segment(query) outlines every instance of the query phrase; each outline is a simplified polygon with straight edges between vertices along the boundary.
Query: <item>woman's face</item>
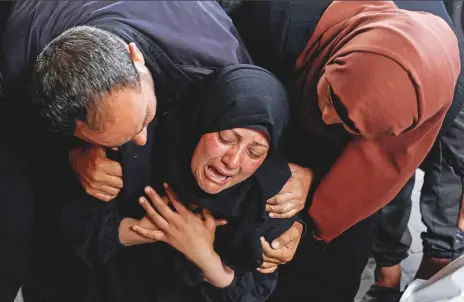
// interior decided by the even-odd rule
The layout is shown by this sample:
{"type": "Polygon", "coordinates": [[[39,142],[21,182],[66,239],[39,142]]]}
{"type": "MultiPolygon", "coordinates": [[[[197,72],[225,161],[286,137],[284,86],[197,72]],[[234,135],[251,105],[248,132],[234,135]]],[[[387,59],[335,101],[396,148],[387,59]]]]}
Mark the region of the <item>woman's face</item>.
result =
{"type": "Polygon", "coordinates": [[[232,186],[245,180],[253,174],[262,163],[267,155],[269,148],[269,143],[264,133],[255,130],[242,128],[235,128],[217,132],[209,133],[202,136],[194,152],[191,163],[192,172],[198,184],[202,190],[210,194],[216,194],[232,186]]]}

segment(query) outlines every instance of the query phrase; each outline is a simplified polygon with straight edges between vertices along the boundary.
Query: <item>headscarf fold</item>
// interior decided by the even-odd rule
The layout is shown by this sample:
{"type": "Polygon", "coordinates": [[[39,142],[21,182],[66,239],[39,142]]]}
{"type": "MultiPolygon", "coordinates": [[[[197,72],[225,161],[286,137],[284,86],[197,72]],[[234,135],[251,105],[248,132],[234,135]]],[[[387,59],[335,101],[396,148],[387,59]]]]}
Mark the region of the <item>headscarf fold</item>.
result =
{"type": "Polygon", "coordinates": [[[334,1],[325,12],[319,22],[315,31],[296,63],[299,74],[298,90],[301,97],[302,116],[306,123],[310,117],[318,121],[320,127],[323,122],[327,124],[342,123],[347,131],[370,138],[385,134],[397,135],[402,132],[419,126],[443,108],[444,100],[450,103],[457,76],[460,71],[459,58],[456,58],[457,42],[455,35],[443,19],[428,13],[401,10],[391,1],[334,1]],[[355,129],[346,124],[334,108],[330,94],[331,90],[345,108],[349,119],[354,123],[355,129]],[[310,101],[317,95],[317,102],[310,101]]]}
{"type": "Polygon", "coordinates": [[[249,259],[253,263],[243,263],[245,267],[257,267],[261,258],[261,247],[257,233],[257,228],[265,213],[266,200],[278,193],[291,175],[287,162],[280,152],[278,147],[289,118],[289,103],[285,89],[278,79],[269,72],[259,67],[251,65],[234,65],[214,72],[207,77],[196,101],[191,100],[178,111],[177,126],[172,126],[166,130],[171,132],[166,161],[167,165],[164,170],[168,173],[164,180],[173,188],[183,203],[197,205],[201,208],[211,211],[216,218],[221,217],[234,221],[236,228],[232,237],[228,239],[228,249],[248,250],[250,255],[239,255],[249,259]],[[194,150],[203,134],[234,128],[243,128],[258,129],[268,136],[270,148],[267,157],[255,173],[246,180],[215,195],[208,194],[200,189],[192,173],[190,163],[194,150]]]}

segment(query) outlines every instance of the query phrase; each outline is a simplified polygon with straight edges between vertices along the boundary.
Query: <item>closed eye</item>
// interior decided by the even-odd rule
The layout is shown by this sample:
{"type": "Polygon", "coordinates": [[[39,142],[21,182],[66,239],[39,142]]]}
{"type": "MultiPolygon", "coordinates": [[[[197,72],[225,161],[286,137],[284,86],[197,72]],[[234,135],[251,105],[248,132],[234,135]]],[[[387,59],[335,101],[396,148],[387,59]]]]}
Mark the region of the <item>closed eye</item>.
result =
{"type": "Polygon", "coordinates": [[[220,134],[222,133],[218,132],[217,135],[220,142],[226,144],[233,144],[236,142],[233,140],[231,140],[220,134]]]}

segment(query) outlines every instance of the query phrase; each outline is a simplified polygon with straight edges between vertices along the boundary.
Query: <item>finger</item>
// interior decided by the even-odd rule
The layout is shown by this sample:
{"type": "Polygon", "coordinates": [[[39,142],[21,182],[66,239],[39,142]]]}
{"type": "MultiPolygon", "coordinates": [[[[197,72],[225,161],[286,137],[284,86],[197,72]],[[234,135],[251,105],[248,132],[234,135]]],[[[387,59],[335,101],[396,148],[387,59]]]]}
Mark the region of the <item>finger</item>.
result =
{"type": "Polygon", "coordinates": [[[179,199],[177,195],[167,183],[163,183],[163,187],[164,187],[168,196],[171,201],[175,200],[178,201],[179,201],[179,199]]]}
{"type": "Polygon", "coordinates": [[[152,187],[147,186],[146,188],[145,186],[145,193],[148,195],[156,209],[168,223],[171,223],[178,228],[182,226],[184,222],[183,222],[181,217],[170,208],[161,198],[152,187]]]}
{"type": "Polygon", "coordinates": [[[278,267],[279,266],[276,266],[271,268],[265,269],[258,268],[257,270],[261,273],[264,274],[267,274],[274,273],[278,267]]]}
{"type": "Polygon", "coordinates": [[[140,205],[145,209],[148,218],[161,229],[166,231],[169,226],[169,223],[157,212],[153,208],[145,197],[140,197],[139,200],[140,205]]]}
{"type": "Polygon", "coordinates": [[[103,177],[105,178],[100,181],[101,182],[110,187],[112,187],[118,189],[122,189],[123,187],[123,178],[119,176],[115,176],[107,174],[103,177]]]}
{"type": "Polygon", "coordinates": [[[290,228],[272,242],[271,247],[275,250],[288,245],[291,243],[298,241],[301,235],[303,226],[299,222],[295,222],[290,228]]]}
{"type": "Polygon", "coordinates": [[[166,205],[170,204],[169,203],[169,198],[166,196],[165,196],[161,197],[161,198],[166,205]]]}
{"type": "Polygon", "coordinates": [[[212,231],[213,230],[216,228],[216,222],[210,211],[203,209],[202,212],[204,220],[204,222],[207,228],[208,229],[212,231]]]}
{"type": "MultiPolygon", "coordinates": [[[[274,215],[275,214],[284,214],[294,209],[296,209],[296,205],[294,203],[290,202],[280,205],[267,205],[266,209],[267,208],[269,209],[269,213],[274,215]]],[[[272,215],[269,216],[273,217],[272,215]]]]}
{"type": "Polygon", "coordinates": [[[267,241],[263,238],[261,238],[261,242],[264,256],[268,257],[268,258],[276,260],[274,261],[277,262],[284,262],[285,258],[283,256],[283,250],[279,249],[273,249],[267,241]]]}
{"type": "Polygon", "coordinates": [[[88,178],[90,179],[86,182],[88,182],[88,186],[93,187],[91,188],[99,189],[100,186],[104,185],[118,189],[124,188],[123,187],[123,181],[122,177],[118,176],[115,176],[107,174],[107,172],[103,171],[104,172],[97,170],[100,168],[95,168],[97,169],[93,171],[88,178]]]}
{"type": "Polygon", "coordinates": [[[464,213],[462,210],[461,213],[458,219],[458,227],[461,232],[464,232],[464,213]]]}
{"type": "Polygon", "coordinates": [[[271,258],[263,254],[263,263],[265,262],[274,264],[275,265],[279,265],[287,263],[283,261],[277,259],[271,258]]]}
{"type": "Polygon", "coordinates": [[[216,226],[223,226],[227,224],[229,222],[225,219],[216,219],[215,222],[216,226]]]}
{"type": "Polygon", "coordinates": [[[173,191],[170,186],[165,183],[163,185],[170,200],[173,204],[176,210],[181,216],[185,217],[189,214],[191,213],[179,200],[177,196],[173,191]]]}
{"type": "Polygon", "coordinates": [[[274,263],[268,262],[263,262],[263,264],[259,267],[262,269],[267,269],[272,268],[277,266],[279,265],[274,263]]]}
{"type": "Polygon", "coordinates": [[[99,192],[98,193],[90,194],[89,195],[93,196],[95,198],[104,202],[108,202],[114,199],[116,197],[114,196],[110,196],[106,194],[99,192]]]}
{"type": "Polygon", "coordinates": [[[295,198],[295,194],[292,192],[281,192],[276,195],[268,200],[267,203],[269,205],[281,205],[289,202],[295,198]]]}
{"type": "Polygon", "coordinates": [[[120,163],[116,161],[111,160],[107,158],[103,158],[100,163],[102,170],[106,173],[110,175],[115,176],[121,177],[123,176],[122,167],[120,163]]]}
{"type": "Polygon", "coordinates": [[[133,227],[132,225],[132,230],[139,235],[143,237],[151,240],[160,241],[166,241],[166,239],[164,234],[162,231],[152,230],[147,229],[136,225],[134,225],[133,227]]]}
{"type": "Polygon", "coordinates": [[[277,219],[281,219],[290,218],[296,215],[300,210],[297,210],[295,209],[283,214],[277,213],[269,213],[269,216],[272,218],[277,219]]]}
{"type": "Polygon", "coordinates": [[[112,197],[113,198],[117,196],[119,194],[120,190],[121,189],[111,187],[104,185],[103,185],[98,188],[95,188],[95,190],[97,190],[104,194],[112,197]]]}

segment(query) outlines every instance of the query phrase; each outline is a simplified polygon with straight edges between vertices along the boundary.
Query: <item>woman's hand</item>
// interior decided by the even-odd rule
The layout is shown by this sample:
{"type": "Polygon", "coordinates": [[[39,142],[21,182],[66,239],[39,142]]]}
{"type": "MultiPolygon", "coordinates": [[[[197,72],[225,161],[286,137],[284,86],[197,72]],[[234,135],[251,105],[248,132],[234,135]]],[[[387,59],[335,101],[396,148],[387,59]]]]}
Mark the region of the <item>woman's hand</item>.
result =
{"type": "Polygon", "coordinates": [[[175,212],[168,206],[152,188],[147,187],[145,191],[156,209],[156,211],[144,197],[139,198],[140,203],[144,208],[148,217],[160,230],[149,230],[137,224],[131,228],[140,235],[153,240],[165,242],[183,254],[191,261],[197,265],[203,272],[205,276],[205,280],[218,287],[224,287],[230,284],[233,279],[233,271],[223,265],[213,246],[215,235],[216,226],[225,224],[225,220],[215,220],[211,213],[205,210],[202,211],[202,216],[200,217],[185,207],[177,198],[177,197],[168,186],[165,186],[169,200],[177,211],[175,212]]]}
{"type": "Polygon", "coordinates": [[[290,162],[289,165],[292,175],[279,193],[267,201],[266,210],[271,218],[289,218],[295,215],[304,208],[310,187],[313,180],[313,175],[310,169],[301,167],[290,162]]]}
{"type": "Polygon", "coordinates": [[[165,242],[182,253],[194,263],[203,262],[206,258],[211,256],[214,251],[213,247],[216,223],[211,214],[203,210],[204,221],[198,217],[177,200],[171,190],[167,189],[169,200],[174,206],[176,213],[171,209],[152,188],[147,187],[145,191],[156,209],[156,212],[145,197],[141,197],[139,201],[144,208],[148,218],[160,229],[148,232],[138,226],[134,226],[133,230],[140,234],[155,240],[165,242]]]}

